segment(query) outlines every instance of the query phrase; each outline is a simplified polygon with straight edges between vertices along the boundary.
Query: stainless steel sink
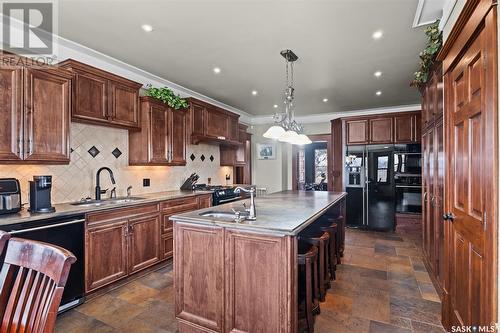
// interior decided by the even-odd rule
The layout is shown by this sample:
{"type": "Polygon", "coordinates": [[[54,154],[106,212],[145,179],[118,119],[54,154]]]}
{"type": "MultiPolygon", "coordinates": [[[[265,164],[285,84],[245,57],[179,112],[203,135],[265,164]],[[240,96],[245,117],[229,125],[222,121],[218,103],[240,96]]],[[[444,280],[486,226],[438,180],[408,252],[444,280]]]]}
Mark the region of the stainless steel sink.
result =
{"type": "Polygon", "coordinates": [[[221,220],[225,221],[238,222],[243,222],[245,218],[248,214],[247,212],[239,212],[239,219],[237,216],[235,212],[221,211],[208,211],[200,213],[199,214],[200,216],[212,218],[221,220]]]}
{"type": "Polygon", "coordinates": [[[78,202],[74,202],[70,204],[72,205],[77,206],[89,207],[108,205],[119,204],[137,201],[139,200],[143,200],[145,198],[139,197],[118,197],[116,198],[100,200],[83,200],[78,202]]]}

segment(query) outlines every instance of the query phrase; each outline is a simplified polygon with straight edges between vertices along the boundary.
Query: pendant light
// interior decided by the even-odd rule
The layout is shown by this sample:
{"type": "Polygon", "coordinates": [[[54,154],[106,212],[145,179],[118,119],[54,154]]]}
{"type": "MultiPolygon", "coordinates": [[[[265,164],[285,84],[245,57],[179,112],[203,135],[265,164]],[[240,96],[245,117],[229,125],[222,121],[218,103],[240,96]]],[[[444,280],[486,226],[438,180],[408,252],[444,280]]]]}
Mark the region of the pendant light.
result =
{"type": "Polygon", "coordinates": [[[278,112],[274,114],[274,125],[269,128],[263,135],[266,138],[272,139],[297,145],[303,145],[313,143],[303,132],[303,126],[295,121],[294,112],[294,92],[293,81],[294,77],[293,68],[294,62],[299,58],[290,50],[284,50],[279,53],[285,58],[286,72],[286,84],[284,94],[284,112],[278,112]]]}

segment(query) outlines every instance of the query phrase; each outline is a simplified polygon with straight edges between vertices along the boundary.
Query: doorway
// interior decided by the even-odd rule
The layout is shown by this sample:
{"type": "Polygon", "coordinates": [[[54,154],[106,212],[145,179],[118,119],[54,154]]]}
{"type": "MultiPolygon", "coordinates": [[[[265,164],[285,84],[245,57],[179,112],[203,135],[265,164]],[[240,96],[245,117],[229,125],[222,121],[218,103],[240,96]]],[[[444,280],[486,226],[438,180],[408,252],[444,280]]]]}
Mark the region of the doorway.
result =
{"type": "Polygon", "coordinates": [[[331,134],[321,134],[319,135],[308,135],[312,142],[311,144],[302,146],[293,146],[292,161],[292,190],[319,191],[327,191],[332,189],[331,164],[331,134]]]}

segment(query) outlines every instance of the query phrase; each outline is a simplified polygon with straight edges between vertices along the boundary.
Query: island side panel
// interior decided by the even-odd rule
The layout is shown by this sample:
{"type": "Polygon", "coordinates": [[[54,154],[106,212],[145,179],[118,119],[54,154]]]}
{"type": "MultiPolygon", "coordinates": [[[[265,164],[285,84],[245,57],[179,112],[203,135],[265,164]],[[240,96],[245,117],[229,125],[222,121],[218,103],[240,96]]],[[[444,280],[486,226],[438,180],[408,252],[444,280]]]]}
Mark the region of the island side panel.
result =
{"type": "Polygon", "coordinates": [[[174,222],[174,269],[175,303],[176,316],[179,324],[178,328],[180,333],[193,332],[223,332],[224,323],[223,312],[224,302],[223,298],[224,280],[224,229],[219,227],[212,227],[176,222],[174,222]]]}
{"type": "Polygon", "coordinates": [[[278,237],[245,232],[228,229],[225,234],[225,316],[226,332],[268,332],[291,333],[296,331],[297,312],[296,308],[297,286],[296,255],[296,238],[289,236],[278,237]]]}

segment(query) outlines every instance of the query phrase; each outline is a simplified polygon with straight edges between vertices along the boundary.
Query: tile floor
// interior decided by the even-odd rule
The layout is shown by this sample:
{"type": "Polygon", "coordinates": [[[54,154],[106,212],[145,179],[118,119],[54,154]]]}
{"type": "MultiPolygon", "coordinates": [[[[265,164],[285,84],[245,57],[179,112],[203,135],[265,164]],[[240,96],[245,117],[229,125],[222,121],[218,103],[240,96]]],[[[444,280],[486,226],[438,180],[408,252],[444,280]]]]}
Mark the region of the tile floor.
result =
{"type": "MultiPolygon", "coordinates": [[[[423,264],[420,246],[420,234],[404,232],[396,233],[379,233],[348,229],[346,233],[346,246],[343,264],[338,266],[337,279],[333,284],[325,303],[321,303],[321,314],[316,318],[315,333],[345,333],[350,332],[363,333],[444,332],[440,322],[441,304],[423,264]]],[[[158,271],[154,272],[59,316],[56,326],[55,333],[108,332],[160,333],[177,331],[174,316],[172,269],[170,265],[158,271]]]]}

